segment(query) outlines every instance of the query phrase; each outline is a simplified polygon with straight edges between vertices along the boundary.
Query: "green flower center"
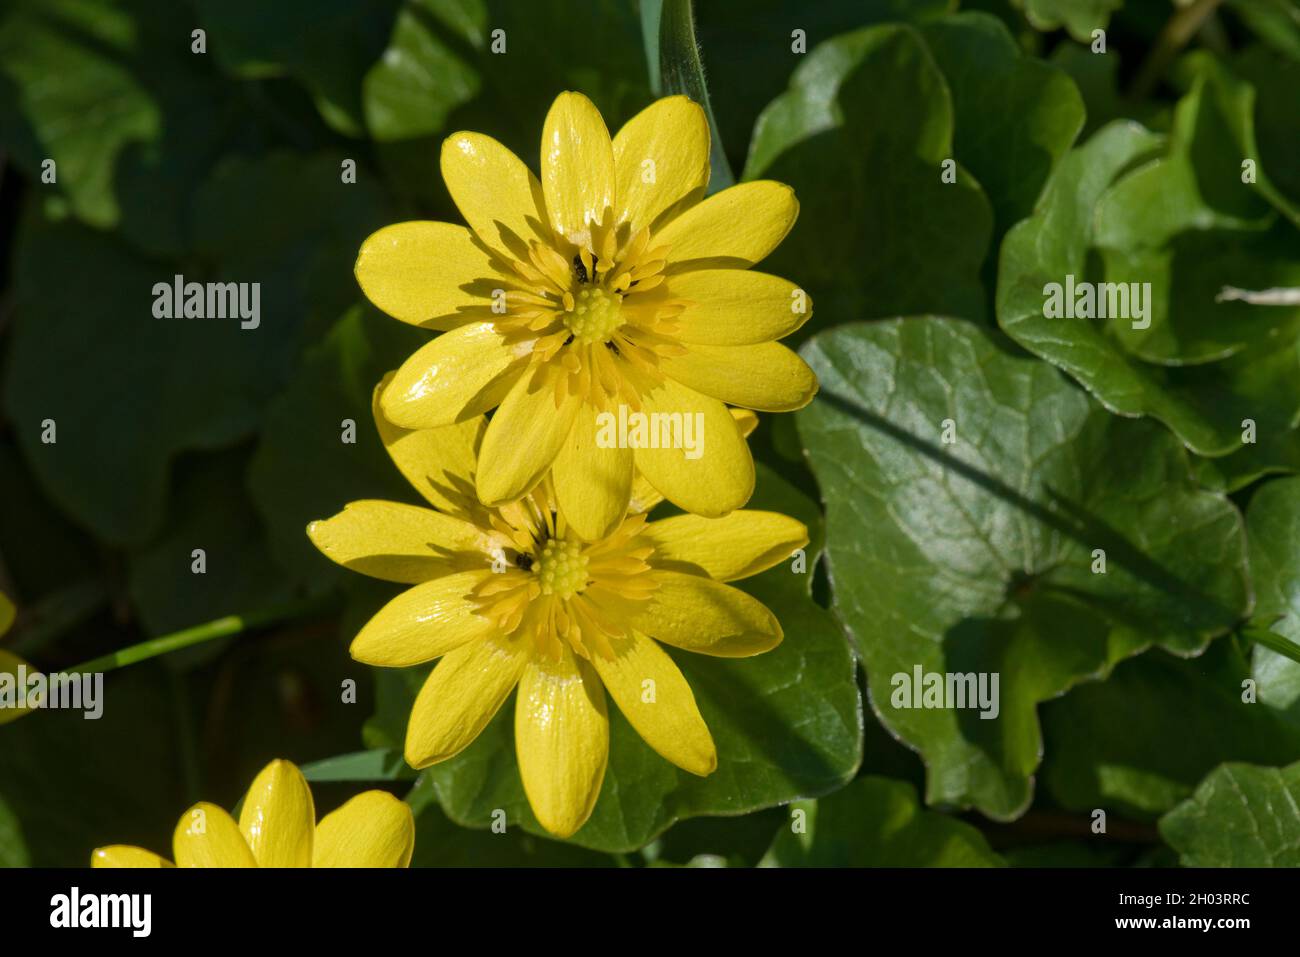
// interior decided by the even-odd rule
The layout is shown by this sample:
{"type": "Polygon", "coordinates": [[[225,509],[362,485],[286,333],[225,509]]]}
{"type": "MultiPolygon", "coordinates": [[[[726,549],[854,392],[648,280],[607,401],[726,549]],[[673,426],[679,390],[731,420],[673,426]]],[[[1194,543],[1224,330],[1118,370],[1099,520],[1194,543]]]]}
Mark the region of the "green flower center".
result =
{"type": "Polygon", "coordinates": [[[551,539],[545,543],[534,569],[540,580],[543,594],[556,596],[562,599],[567,599],[578,593],[586,586],[588,578],[588,560],[581,552],[581,542],[558,539],[551,539]]]}
{"type": "Polygon", "coordinates": [[[563,321],[578,342],[586,345],[609,341],[615,331],[622,325],[620,311],[623,296],[594,286],[581,289],[574,298],[574,308],[563,313],[563,321]]]}

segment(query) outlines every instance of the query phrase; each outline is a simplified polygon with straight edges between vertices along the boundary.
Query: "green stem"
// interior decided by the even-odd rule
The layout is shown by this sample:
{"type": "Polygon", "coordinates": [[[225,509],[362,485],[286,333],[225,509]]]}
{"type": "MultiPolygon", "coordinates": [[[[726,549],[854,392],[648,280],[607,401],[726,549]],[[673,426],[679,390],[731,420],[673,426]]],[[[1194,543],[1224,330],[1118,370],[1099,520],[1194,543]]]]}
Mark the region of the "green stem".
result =
{"type": "MultiPolygon", "coordinates": [[[[693,10],[691,0],[664,0],[660,11],[658,40],[659,81],[663,95],[680,94],[688,96],[703,108],[708,119],[712,144],[710,156],[711,170],[708,192],[713,193],[732,185],[735,179],[725,154],[710,101],[698,44],[696,39],[693,10]]],[[[646,15],[642,24],[647,26],[653,18],[646,15]]]]}
{"type": "Polygon", "coordinates": [[[236,635],[248,630],[296,618],[313,616],[328,610],[333,604],[332,598],[309,598],[262,610],[222,618],[130,646],[90,660],[66,670],[70,672],[107,672],[165,654],[220,638],[236,635]]]}
{"type": "Polygon", "coordinates": [[[1222,2],[1222,0],[1193,0],[1176,10],[1160,33],[1151,51],[1135,77],[1130,92],[1130,98],[1136,100],[1146,99],[1154,91],[1172,61],[1222,2]]]}

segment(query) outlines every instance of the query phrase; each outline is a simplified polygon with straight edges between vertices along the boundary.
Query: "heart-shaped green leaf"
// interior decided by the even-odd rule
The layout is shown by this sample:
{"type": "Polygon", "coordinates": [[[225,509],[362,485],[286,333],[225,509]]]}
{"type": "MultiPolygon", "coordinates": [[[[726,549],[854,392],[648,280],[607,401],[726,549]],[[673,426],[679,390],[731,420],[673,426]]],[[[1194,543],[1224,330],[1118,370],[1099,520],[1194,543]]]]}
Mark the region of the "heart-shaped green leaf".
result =
{"type": "Polygon", "coordinates": [[[1196,653],[1247,611],[1249,602],[1242,521],[1224,497],[1195,489],[1182,447],[1157,425],[1110,416],[1048,364],[1014,355],[1000,335],[966,322],[931,317],[846,326],[811,339],[803,352],[821,379],[821,394],[797,419],[826,506],[829,562],[835,609],[854,635],[866,666],[873,707],[884,724],[921,753],[928,766],[928,801],[973,806],[1001,819],[1019,814],[1029,801],[1042,747],[1035,706],[1153,643],[1184,655],[1196,653]],[[956,682],[968,674],[987,692],[978,707],[954,708],[981,688],[956,682]],[[946,691],[937,697],[922,692],[938,675],[946,691]]]}

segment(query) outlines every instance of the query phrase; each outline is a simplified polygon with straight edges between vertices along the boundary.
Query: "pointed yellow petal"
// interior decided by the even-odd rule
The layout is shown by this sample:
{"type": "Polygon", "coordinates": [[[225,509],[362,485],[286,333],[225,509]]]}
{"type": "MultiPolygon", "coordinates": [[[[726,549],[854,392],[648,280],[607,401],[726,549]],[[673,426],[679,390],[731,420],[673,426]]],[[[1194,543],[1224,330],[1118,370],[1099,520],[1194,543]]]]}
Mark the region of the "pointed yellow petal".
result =
{"type": "Polygon", "coordinates": [[[589,241],[591,224],[605,222],[608,210],[611,217],[616,193],[613,150],[608,130],[598,110],[588,98],[580,93],[564,92],[555,99],[545,120],[541,148],[541,181],[551,228],[575,244],[586,245],[589,241]]]}
{"type": "Polygon", "coordinates": [[[548,385],[534,386],[530,374],[518,379],[490,421],[481,448],[477,479],[478,497],[485,505],[495,506],[517,499],[532,489],[554,463],[570,431],[582,404],[580,399],[569,393],[557,409],[553,391],[548,385]]]}
{"type": "Polygon", "coordinates": [[[444,140],[441,152],[441,172],[453,200],[471,228],[485,244],[514,259],[527,261],[528,242],[537,241],[549,244],[551,240],[541,184],[523,162],[511,151],[492,137],[472,132],[458,132],[444,140]]]}
{"type": "Polygon", "coordinates": [[[355,267],[356,278],[367,298],[379,309],[401,321],[431,329],[451,329],[466,322],[491,317],[492,290],[501,286],[504,279],[492,263],[487,252],[474,244],[472,232],[461,226],[441,222],[415,221],[395,224],[380,229],[363,242],[355,267]]]}
{"type": "MultiPolygon", "coordinates": [[[[664,500],[664,496],[648,482],[640,472],[634,470],[634,474],[629,503],[629,511],[636,513],[647,513],[664,500]]],[[[758,416],[748,409],[729,408],[729,411],[742,435],[747,438],[758,425],[758,416]]]]}
{"type": "Polygon", "coordinates": [[[702,197],[710,176],[709,161],[710,136],[707,119],[702,108],[685,96],[672,96],[657,100],[626,123],[614,138],[613,145],[617,185],[617,222],[630,224],[630,234],[635,235],[644,227],[650,227],[660,215],[680,202],[689,203],[702,197]]]}
{"type": "Polygon", "coordinates": [[[482,570],[501,554],[505,544],[503,539],[462,519],[417,506],[377,500],[364,500],[346,504],[343,511],[329,519],[312,522],[307,529],[308,537],[327,558],[351,570],[388,581],[415,584],[459,571],[482,570]]]}
{"type": "Polygon", "coordinates": [[[761,411],[778,412],[795,410],[807,405],[816,393],[818,381],[814,372],[796,353],[776,341],[740,346],[717,346],[691,345],[686,355],[660,359],[660,368],[664,374],[697,391],[727,403],[761,411]]]}
{"type": "Polygon", "coordinates": [[[587,661],[576,658],[565,643],[559,662],[539,657],[530,662],[519,683],[515,720],[516,748],[519,768],[526,796],[539,822],[552,834],[566,839],[587,822],[599,794],[607,763],[609,731],[604,692],[598,675],[587,661]]]}
{"type": "Polygon", "coordinates": [[[352,657],[364,663],[384,667],[404,667],[426,662],[447,654],[473,640],[491,634],[495,627],[489,619],[476,613],[470,597],[473,588],[492,574],[490,567],[440,577],[408,589],[387,603],[357,634],[350,647],[352,657]]]}
{"type": "Polygon", "coordinates": [[[38,700],[28,701],[26,695],[30,680],[40,673],[23,659],[6,650],[0,649],[0,675],[10,675],[12,684],[12,702],[8,694],[0,698],[0,725],[4,725],[29,713],[39,705],[38,700]]]}
{"type": "Polygon", "coordinates": [[[691,773],[704,776],[713,772],[717,765],[716,748],[689,686],[674,662],[658,644],[633,632],[629,637],[610,639],[614,655],[611,660],[594,654],[592,662],[605,686],[636,731],[660,756],[691,773]]]}
{"type": "Polygon", "coordinates": [[[721,402],[667,378],[662,384],[641,394],[646,413],[690,415],[692,423],[703,423],[702,432],[696,432],[697,450],[667,448],[634,450],[636,466],[654,488],[684,510],[714,518],[741,507],[749,500],[754,488],[755,474],[752,456],[735,420],[721,402]],[[688,453],[698,455],[689,459],[688,453]]]}
{"type": "Polygon", "coordinates": [[[381,439],[392,461],[417,491],[432,505],[441,511],[482,524],[486,517],[474,490],[474,477],[479,447],[487,425],[486,416],[477,416],[458,423],[431,429],[405,429],[389,421],[382,413],[381,396],[395,375],[389,372],[372,393],[372,414],[381,439]]]}
{"type": "Polygon", "coordinates": [[[208,868],[257,868],[258,864],[235,820],[223,809],[207,802],[200,802],[184,813],[173,834],[173,853],[177,867],[208,868]]]}
{"type": "Polygon", "coordinates": [[[723,346],[755,344],[780,339],[797,330],[811,315],[811,300],[792,283],[782,278],[753,271],[737,269],[706,269],[687,272],[673,277],[669,282],[670,296],[692,302],[678,318],[678,337],[685,343],[723,346]]]}
{"type": "Polygon", "coordinates": [[[172,866],[169,862],[157,854],[135,846],[119,845],[96,848],[92,854],[91,863],[92,868],[159,868],[172,866]]]}
{"type": "Polygon", "coordinates": [[[314,803],[308,783],[298,768],[288,760],[272,760],[260,773],[246,793],[240,816],[239,827],[260,867],[311,867],[315,821],[314,803]]]}
{"type": "Polygon", "coordinates": [[[509,345],[490,322],[475,322],[440,335],[410,356],[397,371],[381,397],[382,414],[392,423],[408,429],[434,428],[470,419],[490,409],[500,402],[513,380],[507,373],[510,367],[528,350],[509,345]]]}
{"type": "Polygon", "coordinates": [[[660,584],[650,601],[642,604],[630,623],[651,638],[690,651],[721,657],[748,657],[770,650],[779,644],[783,636],[779,622],[763,604],[740,590],[705,577],[660,569],[656,573],[660,584]]]}
{"type": "Polygon", "coordinates": [[[415,841],[415,825],[410,806],[385,791],[371,790],[356,796],[323,818],[316,829],[313,868],[404,868],[409,866],[415,841]]]}
{"type": "Polygon", "coordinates": [[[667,562],[687,564],[718,581],[725,582],[752,576],[783,561],[808,543],[808,533],[803,523],[779,513],[754,510],[739,510],[721,518],[708,518],[692,515],[680,515],[649,523],[642,533],[655,543],[654,563],[659,566],[667,562]]]}
{"type": "Polygon", "coordinates": [[[423,768],[454,756],[470,744],[490,721],[517,683],[527,658],[520,641],[493,636],[474,641],[446,655],[429,676],[417,697],[410,717],[405,746],[406,761],[414,768],[423,768]]]}
{"type": "Polygon", "coordinates": [[[719,192],[690,208],[675,218],[652,238],[654,246],[669,244],[670,270],[728,267],[748,267],[764,259],[786,236],[797,218],[798,204],[791,187],[772,181],[754,181],[733,186],[719,192]]]}
{"type": "Polygon", "coordinates": [[[597,440],[599,429],[596,409],[584,404],[554,464],[555,485],[560,507],[569,525],[586,541],[595,541],[608,535],[625,518],[630,497],[633,474],[633,453],[629,448],[599,447],[597,440]]]}
{"type": "Polygon", "coordinates": [[[14,621],[16,614],[16,608],[6,595],[0,592],[0,635],[6,633],[14,621]]]}

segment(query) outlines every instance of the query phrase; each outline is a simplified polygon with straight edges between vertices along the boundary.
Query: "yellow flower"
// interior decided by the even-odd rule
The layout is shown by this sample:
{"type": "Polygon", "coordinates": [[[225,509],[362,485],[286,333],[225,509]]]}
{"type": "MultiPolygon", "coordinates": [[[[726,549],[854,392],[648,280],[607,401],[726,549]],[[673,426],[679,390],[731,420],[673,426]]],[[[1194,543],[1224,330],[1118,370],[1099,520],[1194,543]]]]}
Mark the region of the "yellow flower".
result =
{"type": "Polygon", "coordinates": [[[389,667],[411,666],[441,658],[414,702],[405,744],[406,761],[419,769],[450,758],[472,743],[516,687],[515,734],[518,763],[526,795],[541,825],[558,836],[569,837],[588,819],[600,790],[608,754],[607,690],[635,730],[661,756],[692,774],[707,775],[717,767],[716,748],[686,680],[660,643],[708,655],[742,658],[768,651],[782,640],[781,624],[758,600],[724,583],[751,576],[780,562],[808,541],[804,525],[777,513],[739,510],[717,520],[686,514],[649,522],[644,514],[662,498],[638,477],[632,492],[633,504],[611,534],[590,540],[576,532],[549,476],[522,499],[494,509],[481,504],[474,492],[479,452],[491,431],[482,417],[438,429],[407,431],[384,420],[379,398],[388,380],[376,389],[374,411],[381,436],[394,462],[434,509],[374,500],[353,502],[331,519],[311,523],[307,534],[325,555],[343,566],[377,578],[414,585],[386,605],[356,634],[350,654],[363,663],[389,667]]]}
{"type": "MultiPolygon", "coordinates": [[[[314,802],[307,782],[294,763],[275,759],[260,772],[246,794],[238,823],[222,808],[206,802],[197,803],[183,815],[172,836],[176,866],[214,868],[265,867],[339,867],[366,868],[408,867],[413,852],[415,829],[410,807],[385,791],[373,790],[358,795],[316,823],[314,802]]],[[[157,854],[135,846],[115,845],[95,849],[91,866],[140,868],[173,866],[157,854]]]]}
{"type": "Polygon", "coordinates": [[[553,102],[542,131],[540,180],[506,147],[486,135],[460,131],[443,142],[442,178],[470,228],[441,222],[404,222],[381,229],[364,241],[356,265],[356,278],[373,304],[400,320],[444,332],[409,358],[382,397],[386,417],[404,428],[430,428],[465,421],[499,406],[483,442],[477,494],[487,505],[501,505],[524,496],[554,467],[555,489],[573,527],[591,540],[610,533],[623,521],[635,468],[668,500],[693,513],[716,518],[746,504],[754,488],[754,462],[725,405],[763,411],[789,411],[809,403],[817,387],[815,375],[796,354],[776,341],[797,329],[812,313],[806,294],[782,278],[748,270],[778,246],[796,220],[798,205],[791,188],[769,180],[740,184],[701,200],[709,175],[709,128],[701,107],[682,96],[660,99],[628,122],[612,141],[601,116],[586,96],[564,92],[553,102]],[[634,412],[703,416],[703,455],[689,457],[679,448],[607,448],[597,443],[598,418],[622,407],[634,412]]]}

